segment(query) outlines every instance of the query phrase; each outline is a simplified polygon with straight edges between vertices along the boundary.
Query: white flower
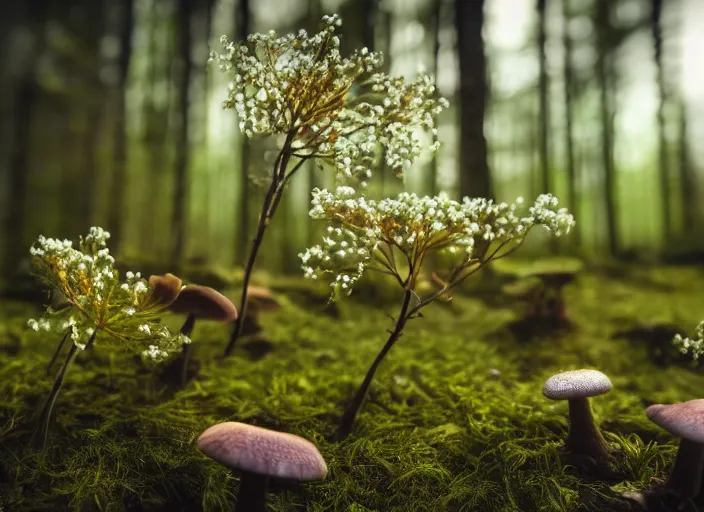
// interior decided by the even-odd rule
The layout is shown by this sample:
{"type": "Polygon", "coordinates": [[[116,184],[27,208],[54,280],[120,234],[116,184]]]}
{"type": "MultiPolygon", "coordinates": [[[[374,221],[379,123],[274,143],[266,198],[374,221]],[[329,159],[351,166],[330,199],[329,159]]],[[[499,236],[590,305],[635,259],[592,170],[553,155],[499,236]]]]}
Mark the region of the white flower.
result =
{"type": "Polygon", "coordinates": [[[322,244],[311,247],[300,255],[304,276],[314,279],[328,273],[336,275],[331,284],[333,289],[339,285],[348,292],[367,267],[387,273],[397,272],[394,260],[388,255],[395,250],[403,253],[411,266],[422,264],[425,254],[431,251],[443,252],[449,255],[454,268],[462,268],[473,262],[483,264],[498,253],[487,253],[488,243],[498,248],[510,244],[520,244],[532,226],[540,225],[557,236],[566,235],[574,224],[574,218],[564,209],[556,209],[557,201],[552,195],[540,195],[529,209],[528,216],[522,217],[515,214],[520,202],[509,205],[481,198],[466,198],[460,203],[443,194],[436,197],[420,197],[415,194],[403,192],[396,198],[388,198],[378,201],[353,196],[352,189],[345,187],[332,192],[316,189],[313,193],[310,216],[315,219],[331,222],[322,244]]]}
{"type": "Polygon", "coordinates": [[[181,349],[180,336],[171,334],[167,328],[159,323],[158,316],[164,308],[147,293],[148,285],[139,272],[126,272],[124,281],[120,280],[119,272],[114,267],[115,261],[105,244],[111,235],[101,228],[93,227],[85,237],[81,237],[75,248],[71,241],[52,239],[40,235],[30,250],[33,271],[46,285],[61,292],[71,306],[58,311],[49,310],[41,319],[30,319],[27,323],[28,327],[35,332],[48,331],[68,332],[74,344],[81,350],[85,349],[88,339],[95,333],[95,339],[109,339],[132,345],[141,352],[148,341],[169,354],[181,349]]]}
{"type": "Polygon", "coordinates": [[[291,147],[294,155],[300,158],[317,158],[335,168],[339,176],[368,179],[376,159],[383,146],[387,165],[401,175],[420,154],[422,145],[416,130],[435,130],[435,117],[449,105],[446,100],[437,96],[434,80],[426,74],[420,74],[416,80],[410,83],[399,77],[392,78],[381,72],[382,56],[365,48],[344,59],[339,52],[340,40],[335,33],[342,22],[337,15],[323,16],[323,29],[310,36],[306,31],[280,36],[273,32],[250,35],[245,42],[234,44],[225,35],[220,39],[224,53],[211,52],[210,60],[231,76],[224,107],[237,110],[240,128],[249,138],[256,135],[295,134],[291,147]]]}
{"type": "Polygon", "coordinates": [[[685,338],[678,334],[675,335],[673,342],[675,345],[680,347],[680,351],[684,354],[691,353],[694,360],[698,360],[701,355],[704,354],[704,321],[700,322],[695,331],[696,339],[685,338]]]}

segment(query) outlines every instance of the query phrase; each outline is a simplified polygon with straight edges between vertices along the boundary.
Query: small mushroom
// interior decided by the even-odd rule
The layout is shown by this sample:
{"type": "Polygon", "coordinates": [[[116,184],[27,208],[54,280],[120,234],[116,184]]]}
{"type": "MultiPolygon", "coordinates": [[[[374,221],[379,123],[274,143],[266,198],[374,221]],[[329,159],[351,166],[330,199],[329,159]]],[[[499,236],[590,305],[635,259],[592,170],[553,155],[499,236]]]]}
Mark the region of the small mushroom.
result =
{"type": "Polygon", "coordinates": [[[274,296],[268,288],[259,286],[249,286],[247,292],[247,311],[246,315],[241,321],[245,322],[243,328],[242,335],[250,335],[259,333],[262,329],[259,319],[259,313],[266,313],[279,311],[281,306],[279,302],[274,296]]]}
{"type": "Polygon", "coordinates": [[[266,489],[269,477],[273,477],[300,481],[323,480],[327,475],[327,465],[316,447],[309,441],[293,434],[279,432],[259,427],[236,422],[224,422],[213,426],[205,430],[198,439],[198,447],[206,456],[235,471],[240,470],[240,483],[234,512],[265,512],[266,504],[266,489]]]}
{"type": "Polygon", "coordinates": [[[280,310],[280,304],[268,288],[257,286],[249,286],[247,292],[248,307],[260,312],[275,312],[280,310]]]}
{"type": "Polygon", "coordinates": [[[170,273],[168,273],[163,276],[155,275],[151,275],[148,280],[148,285],[152,292],[153,299],[165,306],[172,304],[176,299],[182,288],[182,283],[181,279],[170,273]]]}
{"type": "Polygon", "coordinates": [[[572,453],[586,455],[597,461],[604,461],[608,458],[609,450],[607,444],[594,420],[588,398],[609,392],[612,388],[612,384],[606,375],[596,370],[585,369],[562,372],[549,378],[545,383],[543,390],[543,394],[546,398],[554,400],[568,400],[569,408],[569,432],[566,442],[566,446],[572,453]]]}
{"type": "MultiPolygon", "coordinates": [[[[190,338],[196,319],[211,320],[222,322],[229,322],[237,319],[237,310],[229,299],[214,289],[207,287],[195,285],[189,285],[182,289],[176,298],[170,305],[168,309],[176,314],[186,314],[187,318],[180,330],[181,334],[190,338]]],[[[184,386],[187,379],[188,360],[190,355],[191,343],[183,343],[182,348],[182,354],[181,385],[184,386]]]]}
{"type": "Polygon", "coordinates": [[[652,405],[646,409],[646,414],[649,420],[672,434],[680,438],[679,446],[674,464],[667,482],[666,487],[672,489],[689,498],[695,498],[699,493],[701,487],[704,464],[704,398],[681,403],[652,405]]]}

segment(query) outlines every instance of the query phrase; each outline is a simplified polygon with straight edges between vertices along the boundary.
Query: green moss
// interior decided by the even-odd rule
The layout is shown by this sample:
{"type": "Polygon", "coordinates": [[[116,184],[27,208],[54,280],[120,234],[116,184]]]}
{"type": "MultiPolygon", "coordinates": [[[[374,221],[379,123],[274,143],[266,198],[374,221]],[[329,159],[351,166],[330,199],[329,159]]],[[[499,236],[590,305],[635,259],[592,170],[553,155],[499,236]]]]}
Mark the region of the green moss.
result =
{"type": "Polygon", "coordinates": [[[704,383],[702,373],[684,366],[656,367],[649,359],[647,347],[610,337],[611,333],[642,321],[676,322],[685,328],[699,322],[704,305],[701,270],[658,268],[638,271],[637,279],[613,279],[586,272],[564,291],[569,310],[578,327],[566,335],[540,338],[528,343],[515,341],[505,326],[515,315],[510,309],[492,308],[476,298],[458,296],[448,305],[429,306],[422,319],[414,319],[379,371],[352,437],[337,445],[326,442],[345,403],[355,389],[384,340],[397,304],[383,308],[350,299],[333,309],[325,307],[326,292],[297,281],[272,279],[271,287],[284,293],[282,312],[262,318],[273,350],[263,358],[251,360],[244,341],[229,360],[219,360],[228,332],[227,327],[203,323],[196,327],[193,357],[201,363],[200,374],[183,390],[169,389],[159,368],[147,368],[129,353],[100,345],[94,353],[80,353],[59,397],[45,453],[28,447],[36,415],[52,383],[43,370],[58,340],[24,332],[23,322],[38,311],[20,303],[0,303],[0,483],[0,503],[6,510],[227,510],[233,503],[238,479],[199,453],[194,442],[202,430],[219,421],[241,421],[296,433],[317,443],[331,471],[325,482],[302,485],[275,481],[269,498],[272,511],[516,511],[629,510],[618,493],[627,489],[642,489],[664,478],[675,453],[676,440],[647,421],[643,412],[646,404],[700,398],[704,383]],[[566,404],[547,400],[540,394],[544,380],[556,371],[594,366],[613,378],[614,391],[591,402],[614,450],[614,477],[605,480],[586,467],[571,464],[560,451],[567,429],[566,404]]]}

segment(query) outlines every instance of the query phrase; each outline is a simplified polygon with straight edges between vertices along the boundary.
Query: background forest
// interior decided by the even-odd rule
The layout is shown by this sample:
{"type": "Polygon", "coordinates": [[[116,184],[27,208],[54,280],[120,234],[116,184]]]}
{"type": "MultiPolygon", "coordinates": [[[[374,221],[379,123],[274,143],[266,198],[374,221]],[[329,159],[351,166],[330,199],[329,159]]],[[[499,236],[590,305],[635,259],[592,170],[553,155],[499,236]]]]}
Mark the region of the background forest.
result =
{"type": "MultiPolygon", "coordinates": [[[[700,200],[704,189],[704,151],[694,142],[703,135],[704,3],[694,0],[128,0],[31,0],[4,3],[0,19],[0,170],[1,259],[6,272],[13,273],[38,233],[72,239],[94,224],[112,232],[111,249],[125,258],[230,267],[243,262],[274,153],[273,140],[246,140],[238,131],[235,112],[221,109],[228,78],[205,62],[222,34],[239,39],[254,31],[316,29],[323,14],[337,12],[343,17],[343,55],[363,46],[384,52],[386,70],[412,78],[421,66],[436,75],[441,94],[450,100],[451,108],[442,113],[437,138],[444,144],[435,158],[421,159],[407,175],[406,188],[429,195],[444,189],[453,196],[492,196],[500,200],[552,191],[575,213],[579,227],[570,237],[548,248],[533,242],[533,249],[648,260],[696,255],[704,249],[704,209],[700,200]]],[[[333,186],[331,175],[312,168],[293,182],[267,238],[261,266],[273,271],[298,272],[298,253],[317,238],[307,215],[312,186],[333,186]]],[[[397,192],[404,186],[388,171],[376,172],[368,193],[377,198],[397,192]]]]}

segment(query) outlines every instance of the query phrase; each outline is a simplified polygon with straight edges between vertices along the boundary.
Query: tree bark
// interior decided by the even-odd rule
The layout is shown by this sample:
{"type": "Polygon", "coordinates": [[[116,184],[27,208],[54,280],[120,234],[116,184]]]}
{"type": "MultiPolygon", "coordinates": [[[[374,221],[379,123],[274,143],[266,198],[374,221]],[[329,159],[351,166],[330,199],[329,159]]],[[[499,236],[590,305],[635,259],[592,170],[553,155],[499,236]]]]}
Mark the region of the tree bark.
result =
{"type": "MultiPolygon", "coordinates": [[[[574,114],[573,110],[574,76],[572,61],[573,49],[573,44],[571,36],[569,32],[569,22],[571,17],[569,0],[562,0],[563,20],[563,44],[564,48],[563,61],[564,86],[565,108],[565,138],[567,174],[568,181],[567,204],[567,208],[575,215],[577,211],[577,177],[575,159],[573,118],[574,114]]],[[[579,234],[577,233],[572,236],[573,244],[578,245],[580,240],[579,234]]]]}
{"type": "Polygon", "coordinates": [[[485,107],[487,99],[486,64],[482,34],[484,19],[484,0],[467,1],[463,0],[455,0],[455,20],[458,42],[460,77],[459,91],[460,109],[460,142],[461,146],[460,157],[459,196],[468,196],[494,198],[487,157],[487,144],[484,132],[485,107]]]}
{"type": "Polygon", "coordinates": [[[680,101],[679,124],[679,149],[678,153],[681,191],[680,191],[683,208],[683,232],[685,237],[690,236],[696,228],[698,214],[697,213],[697,199],[698,195],[697,191],[698,185],[692,164],[689,146],[688,137],[687,109],[683,99],[680,101]]]}
{"type": "MultiPolygon", "coordinates": [[[[441,26],[442,8],[443,0],[433,0],[432,6],[431,25],[431,32],[433,40],[433,46],[432,63],[433,67],[432,72],[437,84],[439,69],[440,35],[441,26]]],[[[438,169],[437,152],[431,158],[428,175],[428,194],[434,197],[437,193],[437,173],[438,169]]],[[[433,143],[437,143],[438,137],[437,132],[432,134],[433,143]]]]}
{"type": "Polygon", "coordinates": [[[178,268],[183,261],[185,255],[188,203],[188,172],[190,152],[189,147],[189,93],[192,71],[191,48],[192,39],[191,30],[192,0],[179,0],[178,5],[177,52],[179,56],[179,66],[177,76],[177,113],[179,120],[176,142],[175,181],[171,227],[171,234],[174,238],[171,254],[171,263],[174,268],[178,268]]]}
{"type": "Polygon", "coordinates": [[[663,0],[651,0],[651,26],[654,60],[657,72],[658,102],[657,114],[658,136],[659,174],[662,202],[663,234],[666,244],[672,240],[671,211],[671,192],[666,134],[665,110],[667,98],[662,57],[662,40],[661,19],[663,4],[663,0]]]}
{"type": "MultiPolygon", "coordinates": [[[[239,204],[240,208],[238,214],[239,218],[237,223],[240,227],[240,234],[238,246],[242,249],[238,254],[246,255],[250,244],[249,235],[250,235],[249,224],[250,217],[249,212],[249,184],[250,162],[251,145],[249,139],[246,135],[242,134],[242,139],[240,145],[240,191],[239,204]]],[[[239,0],[237,6],[235,24],[236,38],[243,42],[251,31],[251,17],[250,0],[239,0]]]]}
{"type": "Polygon", "coordinates": [[[47,6],[47,0],[32,0],[27,2],[25,22],[34,39],[32,48],[29,52],[24,71],[20,77],[15,96],[13,121],[14,129],[14,141],[10,147],[9,170],[7,185],[8,209],[5,228],[5,236],[7,251],[4,264],[6,270],[5,275],[14,273],[26,250],[24,239],[25,214],[29,181],[32,123],[33,116],[40,93],[37,77],[38,62],[45,48],[45,18],[47,6]]]}
{"type": "Polygon", "coordinates": [[[87,19],[92,21],[86,24],[91,31],[86,43],[90,49],[90,63],[89,72],[91,73],[88,93],[86,98],[85,121],[85,128],[83,136],[84,166],[80,202],[81,208],[78,222],[81,232],[87,232],[89,227],[93,226],[96,210],[96,188],[97,177],[101,168],[98,162],[98,150],[101,139],[105,109],[103,99],[105,92],[105,86],[99,75],[100,70],[103,62],[100,50],[100,43],[107,31],[106,18],[109,5],[106,0],[86,0],[87,19]]]}
{"type": "Polygon", "coordinates": [[[610,255],[616,255],[618,251],[618,238],[616,211],[615,168],[613,157],[613,108],[611,104],[610,88],[612,84],[613,70],[610,61],[612,57],[612,46],[610,42],[610,32],[612,28],[610,24],[610,0],[597,0],[595,22],[597,29],[597,52],[596,73],[599,90],[599,108],[601,128],[601,153],[603,169],[607,236],[607,247],[610,255]]]}
{"type": "Polygon", "coordinates": [[[549,80],[547,70],[546,41],[546,20],[547,0],[537,0],[538,30],[539,82],[539,154],[541,173],[541,193],[547,193],[551,191],[549,163],[549,104],[548,100],[549,86],[549,80]]]}
{"type": "Polygon", "coordinates": [[[111,193],[112,201],[108,221],[108,229],[111,234],[111,242],[113,253],[119,253],[123,239],[123,218],[126,177],[127,143],[126,108],[126,87],[132,52],[132,35],[134,4],[134,0],[122,0],[122,16],[120,34],[120,55],[118,61],[119,75],[116,94],[114,157],[114,165],[112,174],[111,193]]]}

